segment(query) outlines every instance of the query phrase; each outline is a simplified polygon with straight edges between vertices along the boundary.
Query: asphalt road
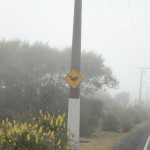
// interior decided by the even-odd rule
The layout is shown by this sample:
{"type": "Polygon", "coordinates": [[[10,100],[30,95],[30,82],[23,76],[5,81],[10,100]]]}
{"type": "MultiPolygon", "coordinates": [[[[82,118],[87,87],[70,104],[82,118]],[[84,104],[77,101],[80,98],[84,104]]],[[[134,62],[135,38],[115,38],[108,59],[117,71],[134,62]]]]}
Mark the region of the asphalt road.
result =
{"type": "Polygon", "coordinates": [[[149,141],[149,145],[147,149],[148,150],[150,150],[150,143],[149,141]]]}
{"type": "MultiPolygon", "coordinates": [[[[122,140],[119,145],[114,148],[113,150],[144,150],[145,145],[150,134],[150,122],[148,122],[145,127],[133,133],[129,136],[122,140]]],[[[147,149],[148,150],[150,150],[150,142],[149,145],[147,149]]]]}

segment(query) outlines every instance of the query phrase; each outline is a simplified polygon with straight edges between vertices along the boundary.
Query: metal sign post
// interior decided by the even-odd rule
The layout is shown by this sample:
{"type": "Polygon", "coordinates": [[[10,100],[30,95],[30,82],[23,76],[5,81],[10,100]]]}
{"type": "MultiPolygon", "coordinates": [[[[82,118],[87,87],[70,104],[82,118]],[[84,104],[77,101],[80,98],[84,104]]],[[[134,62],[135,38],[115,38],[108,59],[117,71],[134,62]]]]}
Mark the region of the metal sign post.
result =
{"type": "Polygon", "coordinates": [[[82,0],[75,0],[74,11],[74,18],[73,31],[72,48],[71,65],[71,69],[70,76],[69,74],[66,78],[70,85],[69,103],[68,110],[68,129],[69,129],[72,136],[73,143],[72,148],[74,150],[79,150],[79,136],[80,118],[80,89],[79,85],[82,80],[83,80],[82,76],[80,76],[80,68],[81,50],[81,32],[82,8],[82,0]]]}

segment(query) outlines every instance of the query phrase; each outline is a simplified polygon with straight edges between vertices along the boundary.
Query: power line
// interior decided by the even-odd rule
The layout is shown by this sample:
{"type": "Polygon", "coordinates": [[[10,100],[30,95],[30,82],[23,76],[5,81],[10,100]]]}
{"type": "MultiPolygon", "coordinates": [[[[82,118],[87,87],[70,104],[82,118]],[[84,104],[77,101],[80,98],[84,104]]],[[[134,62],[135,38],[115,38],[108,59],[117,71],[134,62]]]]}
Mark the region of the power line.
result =
{"type": "Polygon", "coordinates": [[[94,5],[99,15],[105,26],[105,27],[109,34],[112,40],[115,44],[116,48],[118,48],[118,47],[115,40],[114,41],[114,37],[111,31],[104,18],[102,15],[101,11],[100,10],[97,5],[96,1],[94,0],[90,1],[93,2],[94,5]]]}
{"type": "MultiPolygon", "coordinates": [[[[95,7],[99,15],[105,26],[105,27],[107,30],[111,38],[114,43],[116,48],[119,49],[119,47],[115,39],[115,38],[112,33],[105,19],[102,14],[100,9],[97,4],[95,0],[92,0],[91,3],[94,4],[95,7]]],[[[131,49],[128,45],[128,43],[123,32],[118,18],[117,15],[116,11],[112,3],[112,1],[110,1],[111,5],[111,6],[113,9],[113,13],[114,13],[117,24],[119,26],[119,30],[120,32],[125,45],[126,45],[127,49],[131,50],[130,51],[130,53],[129,57],[133,58],[134,56],[134,54],[133,54],[131,49]]]]}
{"type": "MultiPolygon", "coordinates": [[[[119,28],[119,30],[120,32],[125,45],[126,45],[126,47],[129,51],[130,49],[130,55],[128,56],[132,59],[131,60],[133,59],[135,55],[132,51],[132,50],[128,44],[128,42],[126,38],[125,39],[125,35],[123,31],[122,30],[122,29],[118,16],[116,12],[116,10],[112,2],[112,0],[107,0],[109,1],[113,11],[113,13],[115,17],[117,24],[119,28]]],[[[134,65],[136,65],[134,61],[133,60],[134,65]]]]}
{"type": "Polygon", "coordinates": [[[130,46],[129,48],[128,43],[126,39],[122,30],[121,25],[118,18],[115,7],[114,6],[112,2],[112,0],[109,0],[111,6],[116,20],[117,24],[119,28],[119,30],[121,34],[122,38],[123,39],[125,44],[128,49],[130,49],[130,46]]]}
{"type": "Polygon", "coordinates": [[[136,27],[135,22],[133,15],[132,9],[130,4],[130,0],[128,0],[128,2],[129,10],[132,22],[134,30],[134,34],[137,42],[138,48],[140,51],[141,49],[140,42],[138,36],[136,27]]]}

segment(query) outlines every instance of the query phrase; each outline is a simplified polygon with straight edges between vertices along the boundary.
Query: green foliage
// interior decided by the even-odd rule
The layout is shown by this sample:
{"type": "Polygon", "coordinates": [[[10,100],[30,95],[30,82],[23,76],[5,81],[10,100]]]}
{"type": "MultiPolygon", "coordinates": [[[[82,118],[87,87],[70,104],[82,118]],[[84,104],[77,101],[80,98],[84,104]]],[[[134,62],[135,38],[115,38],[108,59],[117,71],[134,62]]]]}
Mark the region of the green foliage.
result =
{"type": "Polygon", "coordinates": [[[124,110],[126,111],[122,110],[120,113],[120,117],[119,115],[120,121],[120,130],[124,132],[126,132],[130,130],[134,125],[133,119],[135,118],[131,115],[133,114],[130,114],[129,110],[124,110]]]}
{"type": "MultiPolygon", "coordinates": [[[[69,86],[65,83],[64,78],[70,71],[70,63],[71,53],[70,49],[67,49],[60,51],[45,44],[38,42],[32,45],[28,43],[17,40],[8,41],[2,40],[0,43],[0,96],[0,120],[4,117],[2,114],[7,114],[7,110],[9,110],[8,116],[13,115],[22,111],[26,112],[30,110],[34,112],[39,109],[47,110],[57,112],[58,110],[62,112],[66,112],[67,108],[68,92],[69,86]]],[[[85,79],[81,87],[82,94],[93,94],[95,91],[104,86],[112,87],[116,87],[118,83],[113,75],[111,69],[105,66],[102,57],[90,52],[84,52],[82,55],[82,61],[81,70],[83,75],[85,79]]]]}
{"type": "Polygon", "coordinates": [[[104,65],[104,60],[101,55],[98,55],[93,52],[84,52],[82,53],[81,64],[81,72],[85,77],[85,79],[83,85],[85,86],[81,86],[82,91],[87,95],[92,94],[96,94],[94,93],[100,89],[105,88],[116,88],[118,84],[118,82],[114,76],[113,75],[111,69],[104,65]]]}
{"type": "MultiPolygon", "coordinates": [[[[0,43],[0,109],[0,120],[6,117],[13,118],[17,115],[18,120],[26,120],[31,118],[32,114],[36,114],[37,110],[41,109],[45,112],[47,109],[50,113],[67,112],[68,102],[68,91],[69,87],[64,80],[64,77],[68,74],[70,70],[71,54],[70,47],[60,51],[45,44],[38,42],[31,44],[17,40],[8,41],[2,40],[0,43]]],[[[91,52],[83,52],[81,60],[81,72],[85,78],[85,79],[81,86],[81,95],[92,95],[96,91],[104,87],[108,87],[111,88],[116,87],[118,83],[112,73],[111,69],[105,66],[102,56],[95,54],[91,52]]],[[[95,126],[97,125],[99,118],[102,114],[102,103],[99,101],[86,98],[81,98],[81,135],[90,134],[95,126]]]]}
{"type": "Polygon", "coordinates": [[[129,131],[134,125],[143,121],[147,119],[148,118],[147,113],[144,108],[143,108],[140,106],[136,106],[134,107],[123,109],[117,108],[113,108],[112,111],[107,112],[104,116],[103,119],[103,121],[102,126],[105,131],[110,131],[125,132],[129,131]]]}
{"type": "Polygon", "coordinates": [[[99,100],[94,99],[90,98],[81,98],[81,116],[80,131],[80,135],[83,136],[90,136],[95,128],[97,127],[100,117],[103,115],[103,105],[101,101],[99,100]]]}
{"type": "Polygon", "coordinates": [[[5,149],[14,150],[42,150],[40,149],[49,150],[69,150],[70,148],[70,140],[67,135],[67,131],[66,124],[64,120],[64,115],[60,115],[56,117],[55,116],[50,114],[51,113],[42,114],[44,113],[40,112],[40,116],[32,119],[32,121],[28,122],[18,122],[14,120],[13,121],[9,121],[7,117],[6,120],[2,120],[2,122],[0,125],[0,150],[7,150],[5,149]]]}
{"type": "Polygon", "coordinates": [[[148,119],[149,109],[147,112],[146,106],[138,105],[136,106],[131,109],[129,109],[129,112],[132,118],[133,123],[136,124],[137,124],[147,119],[148,119]]]}
{"type": "Polygon", "coordinates": [[[103,119],[102,126],[102,127],[104,131],[119,131],[120,125],[120,121],[119,114],[116,112],[110,112],[106,114],[105,115],[103,119]]]}

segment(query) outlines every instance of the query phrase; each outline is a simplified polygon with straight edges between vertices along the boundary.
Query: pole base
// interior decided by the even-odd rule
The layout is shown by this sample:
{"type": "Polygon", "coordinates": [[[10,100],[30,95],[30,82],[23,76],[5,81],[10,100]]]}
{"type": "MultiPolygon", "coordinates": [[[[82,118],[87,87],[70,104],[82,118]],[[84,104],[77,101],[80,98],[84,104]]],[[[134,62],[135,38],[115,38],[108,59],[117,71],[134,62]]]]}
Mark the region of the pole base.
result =
{"type": "Polygon", "coordinates": [[[72,149],[75,150],[79,150],[79,132],[80,128],[79,130],[80,124],[80,99],[70,98],[69,99],[68,114],[68,125],[69,135],[73,141],[72,149]]]}

